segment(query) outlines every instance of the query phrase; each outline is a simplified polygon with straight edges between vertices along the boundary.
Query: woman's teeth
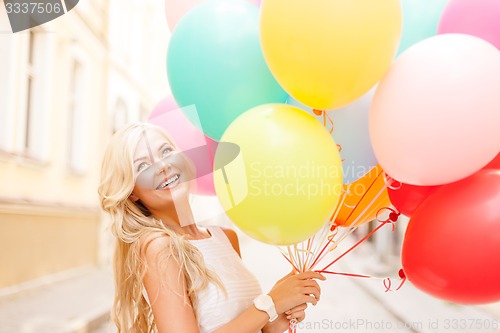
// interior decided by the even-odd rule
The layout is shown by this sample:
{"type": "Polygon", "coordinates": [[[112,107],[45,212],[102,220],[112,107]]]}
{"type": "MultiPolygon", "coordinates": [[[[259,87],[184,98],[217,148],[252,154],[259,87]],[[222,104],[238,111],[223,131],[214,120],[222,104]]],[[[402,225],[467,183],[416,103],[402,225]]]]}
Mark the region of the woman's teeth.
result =
{"type": "Polygon", "coordinates": [[[180,176],[177,174],[168,179],[164,182],[159,185],[157,189],[163,189],[170,185],[174,182],[178,180],[180,176]]]}

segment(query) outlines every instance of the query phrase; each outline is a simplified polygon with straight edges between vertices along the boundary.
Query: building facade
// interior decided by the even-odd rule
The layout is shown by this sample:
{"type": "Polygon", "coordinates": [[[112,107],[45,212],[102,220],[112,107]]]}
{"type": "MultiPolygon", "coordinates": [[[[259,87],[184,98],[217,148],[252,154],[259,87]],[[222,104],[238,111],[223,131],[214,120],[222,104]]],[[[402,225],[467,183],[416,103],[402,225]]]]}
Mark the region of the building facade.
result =
{"type": "Polygon", "coordinates": [[[102,155],[107,142],[116,128],[130,121],[145,119],[156,102],[169,92],[165,69],[165,57],[169,34],[162,4],[155,1],[86,0],[79,3],[76,8],[61,17],[35,28],[14,34],[10,32],[9,22],[2,3],[0,14],[0,257],[0,289],[47,281],[52,277],[77,271],[83,267],[98,265],[109,261],[111,241],[106,225],[106,219],[101,212],[97,195],[102,155]]]}

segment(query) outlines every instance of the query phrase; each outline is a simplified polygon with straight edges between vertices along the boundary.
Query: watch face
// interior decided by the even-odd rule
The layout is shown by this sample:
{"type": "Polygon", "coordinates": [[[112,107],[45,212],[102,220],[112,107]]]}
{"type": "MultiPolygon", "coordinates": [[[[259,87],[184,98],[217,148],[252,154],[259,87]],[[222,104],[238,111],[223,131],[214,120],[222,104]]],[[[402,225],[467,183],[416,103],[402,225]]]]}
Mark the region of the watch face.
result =
{"type": "Polygon", "coordinates": [[[264,298],[264,295],[260,295],[262,296],[257,297],[255,301],[255,303],[259,310],[267,310],[268,306],[267,302],[265,301],[267,300],[265,296],[264,298]]]}
{"type": "Polygon", "coordinates": [[[259,310],[268,311],[270,307],[271,307],[274,305],[270,296],[265,295],[261,295],[255,300],[259,307],[259,310]]]}
{"type": "Polygon", "coordinates": [[[254,301],[255,307],[259,310],[264,311],[268,314],[270,318],[269,320],[271,321],[275,320],[278,316],[274,307],[274,303],[272,299],[269,295],[264,294],[257,297],[254,301]]]}

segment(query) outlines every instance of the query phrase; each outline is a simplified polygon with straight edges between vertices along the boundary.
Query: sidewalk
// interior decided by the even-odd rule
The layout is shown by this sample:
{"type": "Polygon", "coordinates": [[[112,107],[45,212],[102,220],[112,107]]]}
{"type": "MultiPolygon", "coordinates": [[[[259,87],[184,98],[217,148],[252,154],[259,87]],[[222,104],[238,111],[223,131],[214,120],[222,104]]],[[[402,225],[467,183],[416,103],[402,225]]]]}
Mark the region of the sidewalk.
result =
{"type": "Polygon", "coordinates": [[[113,299],[113,286],[112,275],[110,271],[96,268],[90,268],[77,276],[55,283],[0,298],[0,333],[92,333],[100,326],[107,322],[109,318],[109,312],[113,299]]]}

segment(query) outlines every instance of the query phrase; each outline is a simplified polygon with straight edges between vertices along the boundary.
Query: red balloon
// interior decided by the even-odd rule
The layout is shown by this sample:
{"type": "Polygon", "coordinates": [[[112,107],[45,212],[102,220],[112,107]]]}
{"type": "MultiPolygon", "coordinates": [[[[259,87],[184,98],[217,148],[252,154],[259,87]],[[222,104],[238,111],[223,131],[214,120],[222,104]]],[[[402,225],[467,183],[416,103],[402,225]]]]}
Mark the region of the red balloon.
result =
{"type": "Polygon", "coordinates": [[[399,212],[406,216],[411,217],[414,212],[424,199],[425,199],[436,190],[442,186],[419,186],[402,183],[400,187],[392,188],[389,187],[388,190],[389,197],[392,204],[399,212]]]}
{"type": "Polygon", "coordinates": [[[460,181],[442,186],[420,205],[411,218],[404,239],[402,253],[402,264],[407,277],[416,287],[436,297],[456,303],[476,304],[500,301],[500,170],[484,169],[471,176],[460,181]]]}

